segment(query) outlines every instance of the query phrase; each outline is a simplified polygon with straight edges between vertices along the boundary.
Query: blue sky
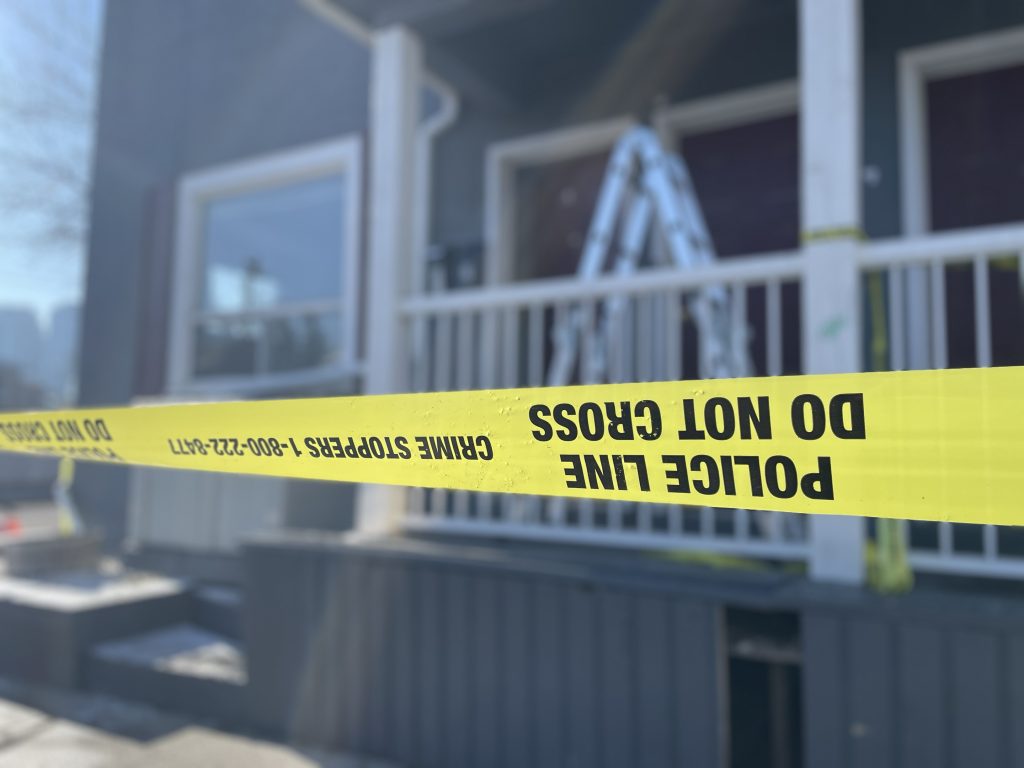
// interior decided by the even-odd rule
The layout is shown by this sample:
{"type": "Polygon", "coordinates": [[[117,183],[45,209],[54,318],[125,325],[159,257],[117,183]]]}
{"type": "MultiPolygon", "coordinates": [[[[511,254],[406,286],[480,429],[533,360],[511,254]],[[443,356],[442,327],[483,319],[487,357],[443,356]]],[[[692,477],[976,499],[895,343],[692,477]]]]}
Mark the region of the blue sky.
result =
{"type": "Polygon", "coordinates": [[[63,210],[80,210],[85,201],[76,195],[60,195],[57,188],[32,197],[36,213],[9,202],[13,196],[26,195],[32,181],[18,158],[37,156],[87,171],[91,162],[92,128],[90,121],[54,116],[33,120],[28,116],[49,103],[59,111],[63,83],[74,82],[77,94],[86,91],[94,104],[96,73],[91,65],[98,59],[103,0],[4,0],[0,5],[0,306],[20,306],[33,308],[44,325],[54,307],[80,300],[84,270],[84,244],[79,237],[38,239],[35,235],[47,209],[59,200],[63,210]]]}

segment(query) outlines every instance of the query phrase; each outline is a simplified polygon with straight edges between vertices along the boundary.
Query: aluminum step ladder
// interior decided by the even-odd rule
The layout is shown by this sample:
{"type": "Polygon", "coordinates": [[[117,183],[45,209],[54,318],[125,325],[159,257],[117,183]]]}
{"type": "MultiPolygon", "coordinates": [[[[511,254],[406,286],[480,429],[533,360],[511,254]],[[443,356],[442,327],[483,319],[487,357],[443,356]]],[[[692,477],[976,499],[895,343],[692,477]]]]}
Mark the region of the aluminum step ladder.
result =
{"type": "MultiPolygon", "coordinates": [[[[691,270],[715,263],[716,256],[688,170],[682,158],[665,151],[653,130],[639,125],[629,130],[617,143],[610,158],[577,271],[579,280],[593,280],[607,273],[623,276],[636,272],[651,234],[660,234],[665,247],[652,251],[681,270],[691,270]]],[[[609,380],[608,356],[622,329],[621,320],[627,299],[620,295],[605,299],[598,323],[586,323],[582,309],[576,306],[552,329],[554,352],[547,374],[548,386],[568,385],[577,359],[582,382],[594,383],[609,380]]],[[[745,323],[733,321],[728,291],[721,284],[704,287],[686,300],[699,334],[698,371],[700,378],[723,378],[749,376],[752,369],[745,323]]]]}

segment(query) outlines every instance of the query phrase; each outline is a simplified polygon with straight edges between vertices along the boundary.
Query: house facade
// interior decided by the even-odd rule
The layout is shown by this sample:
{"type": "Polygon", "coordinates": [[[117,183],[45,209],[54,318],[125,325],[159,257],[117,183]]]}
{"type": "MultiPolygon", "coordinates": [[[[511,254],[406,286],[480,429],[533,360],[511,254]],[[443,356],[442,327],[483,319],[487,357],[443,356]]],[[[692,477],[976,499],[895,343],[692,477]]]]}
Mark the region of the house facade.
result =
{"type": "MultiPolygon", "coordinates": [[[[754,375],[1020,364],[1024,236],[1024,9],[991,0],[934,4],[847,0],[628,3],[255,0],[246,4],[107,0],[79,393],[81,405],[527,386],[549,384],[554,329],[569,315],[593,320],[611,300],[625,306],[606,381],[695,380],[702,338],[688,308],[706,285],[723,287],[754,375]],[[641,123],[686,160],[719,259],[695,271],[655,265],[658,239],[652,234],[636,274],[575,278],[609,155],[621,135],[641,123]]],[[[1024,538],[1013,529],[920,522],[905,527],[918,585],[908,596],[879,597],[864,584],[873,528],[865,519],[487,495],[83,466],[74,491],[88,522],[141,564],[244,587],[251,723],[411,765],[764,765],[975,765],[1024,763],[1024,745],[1012,724],[1024,709],[1024,606],[1011,594],[1024,576],[1024,538]]],[[[590,380],[578,361],[569,380],[590,380]]]]}

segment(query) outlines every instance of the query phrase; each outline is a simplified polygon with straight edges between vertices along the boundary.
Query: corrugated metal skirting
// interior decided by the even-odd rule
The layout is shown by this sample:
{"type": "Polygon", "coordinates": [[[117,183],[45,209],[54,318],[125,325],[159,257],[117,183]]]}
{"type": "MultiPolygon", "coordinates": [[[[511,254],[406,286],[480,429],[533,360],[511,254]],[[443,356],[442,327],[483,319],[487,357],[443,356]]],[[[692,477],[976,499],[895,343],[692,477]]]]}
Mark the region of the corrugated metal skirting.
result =
{"type": "Polygon", "coordinates": [[[246,549],[248,640],[252,714],[258,723],[304,741],[389,759],[406,766],[559,766],[652,766],[718,766],[722,755],[719,681],[720,613],[712,603],[609,585],[569,575],[534,575],[487,565],[365,553],[353,548],[325,549],[252,546],[246,549]]]}

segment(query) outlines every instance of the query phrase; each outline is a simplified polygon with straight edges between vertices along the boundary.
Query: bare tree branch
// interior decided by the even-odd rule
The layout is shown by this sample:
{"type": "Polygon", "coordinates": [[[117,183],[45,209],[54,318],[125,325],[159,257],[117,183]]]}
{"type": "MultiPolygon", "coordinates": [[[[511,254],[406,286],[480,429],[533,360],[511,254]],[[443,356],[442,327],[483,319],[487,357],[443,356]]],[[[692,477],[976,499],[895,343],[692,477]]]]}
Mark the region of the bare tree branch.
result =
{"type": "Polygon", "coordinates": [[[90,28],[89,7],[78,0],[7,0],[3,11],[14,28],[13,43],[0,53],[0,119],[6,130],[0,138],[0,211],[6,217],[20,217],[18,232],[29,244],[43,251],[75,252],[86,236],[92,123],[94,118],[93,84],[96,74],[97,59],[94,30],[90,28]]]}

